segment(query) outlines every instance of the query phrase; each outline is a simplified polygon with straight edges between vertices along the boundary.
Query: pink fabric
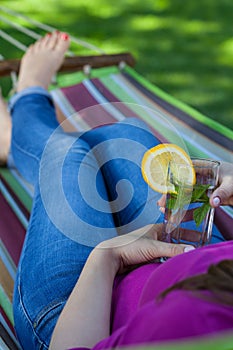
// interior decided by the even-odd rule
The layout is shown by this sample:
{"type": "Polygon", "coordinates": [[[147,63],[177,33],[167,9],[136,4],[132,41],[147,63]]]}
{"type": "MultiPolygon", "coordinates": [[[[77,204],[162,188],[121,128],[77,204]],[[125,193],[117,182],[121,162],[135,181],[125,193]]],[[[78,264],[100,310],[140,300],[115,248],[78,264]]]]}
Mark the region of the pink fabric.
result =
{"type": "Polygon", "coordinates": [[[181,279],[197,274],[205,272],[210,264],[219,262],[224,259],[233,259],[233,241],[228,241],[192,251],[170,259],[163,264],[151,264],[145,265],[131,272],[124,276],[117,277],[114,285],[112,311],[112,332],[110,337],[99,342],[93,349],[100,350],[118,346],[155,343],[159,342],[207,335],[226,330],[233,329],[233,307],[228,307],[216,302],[211,301],[209,293],[205,292],[203,298],[199,297],[192,292],[176,290],[170,293],[161,301],[155,299],[162,291],[181,279]]]}

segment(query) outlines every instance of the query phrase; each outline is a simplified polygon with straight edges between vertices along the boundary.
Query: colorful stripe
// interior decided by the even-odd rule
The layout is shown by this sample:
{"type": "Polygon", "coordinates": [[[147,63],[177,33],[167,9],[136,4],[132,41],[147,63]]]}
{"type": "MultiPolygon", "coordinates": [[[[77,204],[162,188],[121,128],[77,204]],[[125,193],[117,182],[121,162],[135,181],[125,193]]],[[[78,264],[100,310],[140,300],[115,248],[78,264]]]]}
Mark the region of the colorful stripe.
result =
{"type": "MultiPolygon", "coordinates": [[[[220,144],[214,139],[210,139],[207,135],[196,130],[179,118],[179,113],[177,111],[177,115],[172,114],[152,99],[148,98],[148,94],[145,94],[135,86],[137,84],[132,84],[132,80],[128,80],[125,75],[116,74],[109,77],[105,77],[101,80],[107,87],[115,92],[119,100],[124,99],[127,103],[132,104],[132,108],[140,109],[138,106],[142,106],[141,109],[141,118],[148,122],[151,125],[155,125],[157,130],[160,130],[163,135],[168,135],[167,137],[172,143],[176,140],[178,134],[184,141],[192,156],[208,157],[232,162],[233,158],[232,148],[227,149],[220,144]],[[175,129],[175,133],[171,134],[171,128],[175,129]],[[163,123],[165,119],[168,123],[163,123]],[[133,105],[134,102],[136,106],[133,105]]],[[[195,123],[195,119],[193,119],[193,123],[195,123]]],[[[180,114],[183,114],[182,110],[180,114]]]]}
{"type": "Polygon", "coordinates": [[[172,96],[165,92],[155,85],[151,84],[150,82],[140,75],[133,69],[130,67],[125,66],[125,70],[132,78],[154,94],[155,95],[160,96],[163,100],[168,102],[172,105],[177,107],[180,111],[184,111],[195,119],[200,121],[200,122],[209,126],[213,129],[221,133],[225,136],[232,140],[233,140],[233,131],[221,124],[202,114],[198,111],[180,101],[176,99],[172,96]]]}
{"type": "Polygon", "coordinates": [[[15,350],[20,350],[21,348],[15,336],[14,331],[12,327],[12,325],[7,318],[5,313],[3,309],[0,307],[1,314],[0,317],[0,332],[1,336],[0,341],[0,349],[3,350],[10,350],[8,349],[15,350]]]}

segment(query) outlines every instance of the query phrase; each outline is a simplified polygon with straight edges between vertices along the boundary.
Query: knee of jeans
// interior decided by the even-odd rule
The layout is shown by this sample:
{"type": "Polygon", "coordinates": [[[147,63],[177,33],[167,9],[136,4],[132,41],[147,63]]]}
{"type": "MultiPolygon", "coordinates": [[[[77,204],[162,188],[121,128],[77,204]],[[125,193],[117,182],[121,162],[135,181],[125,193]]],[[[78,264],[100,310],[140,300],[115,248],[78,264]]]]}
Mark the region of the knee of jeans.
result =
{"type": "Polygon", "coordinates": [[[12,143],[11,150],[11,152],[8,163],[10,167],[11,166],[15,167],[23,177],[23,178],[31,184],[33,184],[37,181],[38,175],[39,163],[39,159],[33,156],[26,152],[15,144],[12,143]]]}

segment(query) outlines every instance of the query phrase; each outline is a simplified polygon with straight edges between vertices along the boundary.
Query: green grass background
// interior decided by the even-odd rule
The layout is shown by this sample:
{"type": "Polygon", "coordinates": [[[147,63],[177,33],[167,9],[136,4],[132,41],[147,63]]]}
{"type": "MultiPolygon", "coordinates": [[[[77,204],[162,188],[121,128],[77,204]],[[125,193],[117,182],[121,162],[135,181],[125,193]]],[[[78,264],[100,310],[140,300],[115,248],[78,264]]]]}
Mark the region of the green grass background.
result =
{"type": "MultiPolygon", "coordinates": [[[[137,61],[135,69],[147,79],[178,99],[188,104],[217,121],[233,129],[233,27],[232,22],[233,0],[137,0],[45,0],[1,0],[0,5],[9,7],[39,21],[49,24],[96,45],[108,53],[113,53],[123,51],[130,51],[135,57],[137,61]]],[[[21,57],[22,53],[0,38],[0,53],[7,58],[21,57]]],[[[0,28],[29,45],[34,40],[27,38],[24,34],[20,34],[0,20],[0,28]]],[[[8,79],[0,79],[5,96],[10,88],[8,79]]],[[[87,51],[78,46],[73,45],[72,50],[79,54],[87,53],[87,51]]],[[[24,23],[18,19],[19,23],[24,23]]]]}

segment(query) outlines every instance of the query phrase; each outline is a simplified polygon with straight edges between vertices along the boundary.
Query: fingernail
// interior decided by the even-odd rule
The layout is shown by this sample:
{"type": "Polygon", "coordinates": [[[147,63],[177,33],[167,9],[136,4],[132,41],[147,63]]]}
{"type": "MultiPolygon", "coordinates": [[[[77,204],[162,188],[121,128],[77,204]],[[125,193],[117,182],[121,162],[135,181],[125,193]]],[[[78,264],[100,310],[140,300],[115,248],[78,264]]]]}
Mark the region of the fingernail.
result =
{"type": "Polygon", "coordinates": [[[66,40],[68,40],[69,36],[67,33],[62,33],[61,35],[61,39],[66,40]]]}
{"type": "Polygon", "coordinates": [[[187,245],[184,249],[184,251],[185,253],[195,249],[196,248],[190,245],[188,247],[187,245]]]}
{"type": "Polygon", "coordinates": [[[215,205],[216,207],[220,205],[220,198],[219,197],[214,197],[213,200],[214,207],[215,205]]]}

